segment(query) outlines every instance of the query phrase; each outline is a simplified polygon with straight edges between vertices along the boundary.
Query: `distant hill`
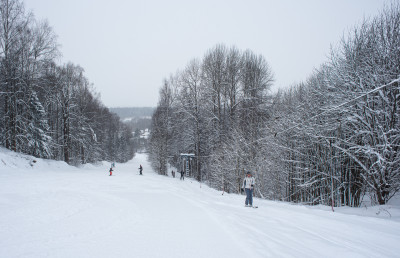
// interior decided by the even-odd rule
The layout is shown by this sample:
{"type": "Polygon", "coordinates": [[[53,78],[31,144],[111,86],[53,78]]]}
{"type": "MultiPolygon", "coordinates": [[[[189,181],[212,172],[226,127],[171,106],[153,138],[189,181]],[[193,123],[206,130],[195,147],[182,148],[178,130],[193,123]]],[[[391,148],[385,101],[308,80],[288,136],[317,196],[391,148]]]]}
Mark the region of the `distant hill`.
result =
{"type": "Polygon", "coordinates": [[[117,114],[120,117],[121,121],[127,124],[131,127],[132,131],[134,131],[137,129],[141,130],[150,129],[151,127],[151,118],[155,109],[156,108],[150,107],[126,107],[122,108],[109,108],[110,111],[117,114]]]}
{"type": "Polygon", "coordinates": [[[110,111],[116,113],[123,121],[127,119],[132,119],[147,118],[151,118],[155,109],[154,107],[119,107],[117,108],[109,108],[110,111]]]}

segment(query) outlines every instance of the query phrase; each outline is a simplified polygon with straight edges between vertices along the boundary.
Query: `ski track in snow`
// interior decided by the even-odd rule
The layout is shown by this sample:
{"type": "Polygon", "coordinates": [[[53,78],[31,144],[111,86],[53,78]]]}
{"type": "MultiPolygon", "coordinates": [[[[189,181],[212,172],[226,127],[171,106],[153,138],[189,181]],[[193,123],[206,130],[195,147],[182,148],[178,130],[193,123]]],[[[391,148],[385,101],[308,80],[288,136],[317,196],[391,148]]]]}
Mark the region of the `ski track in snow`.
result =
{"type": "Polygon", "coordinates": [[[8,258],[21,257],[203,257],[400,257],[400,223],[398,219],[385,219],[332,212],[298,205],[255,199],[254,203],[260,208],[254,209],[244,207],[244,195],[223,194],[193,180],[160,176],[152,172],[144,154],[139,154],[131,161],[125,164],[117,164],[112,177],[108,176],[108,163],[97,167],[90,165],[79,169],[51,162],[46,166],[42,160],[32,168],[18,166],[18,158],[9,160],[3,155],[0,170],[0,257],[8,258]],[[138,175],[139,164],[144,165],[143,176],[138,175]]]}

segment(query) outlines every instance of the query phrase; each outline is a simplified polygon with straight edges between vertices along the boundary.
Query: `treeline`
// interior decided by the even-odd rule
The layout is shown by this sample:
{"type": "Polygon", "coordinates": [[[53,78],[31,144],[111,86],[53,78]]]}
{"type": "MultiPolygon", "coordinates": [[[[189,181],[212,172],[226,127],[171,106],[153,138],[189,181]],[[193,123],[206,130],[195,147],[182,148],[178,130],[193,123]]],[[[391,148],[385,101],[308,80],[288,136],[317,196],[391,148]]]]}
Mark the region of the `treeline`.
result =
{"type": "Polygon", "coordinates": [[[107,160],[121,162],[127,161],[134,155],[131,146],[131,132],[125,125],[121,123],[117,115],[110,112],[102,103],[84,74],[83,68],[70,63],[58,66],[55,61],[60,54],[55,33],[47,22],[35,20],[32,13],[27,13],[22,2],[18,0],[0,0],[0,108],[0,144],[8,149],[32,155],[36,157],[61,160],[71,164],[76,164],[107,160]]]}
{"type": "Polygon", "coordinates": [[[366,193],[378,204],[385,204],[400,188],[400,116],[400,9],[398,4],[392,4],[374,19],[366,20],[342,39],[338,48],[333,50],[328,60],[304,82],[274,94],[268,93],[273,81],[273,74],[265,59],[248,50],[243,52],[233,47],[229,48],[219,45],[207,52],[203,59],[191,61],[186,68],[165,80],[161,89],[159,104],[153,116],[150,149],[152,164],[160,174],[167,174],[167,163],[181,168],[179,153],[194,153],[196,157],[191,164],[194,178],[206,182],[213,187],[230,192],[239,192],[245,171],[255,172],[257,180],[256,194],[263,198],[312,204],[359,206],[366,193]]]}

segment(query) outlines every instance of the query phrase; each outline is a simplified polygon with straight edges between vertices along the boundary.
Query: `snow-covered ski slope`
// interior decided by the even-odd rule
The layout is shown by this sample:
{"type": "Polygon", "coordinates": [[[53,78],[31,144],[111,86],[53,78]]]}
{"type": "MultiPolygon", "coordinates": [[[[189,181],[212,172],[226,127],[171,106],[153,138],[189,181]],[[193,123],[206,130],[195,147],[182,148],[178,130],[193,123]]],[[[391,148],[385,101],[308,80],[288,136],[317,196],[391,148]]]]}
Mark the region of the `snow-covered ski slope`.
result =
{"type": "Polygon", "coordinates": [[[352,209],[346,208],[331,212],[328,207],[312,207],[255,199],[258,209],[244,208],[244,195],[224,194],[194,181],[156,175],[152,172],[144,154],[139,154],[131,161],[125,164],[117,164],[112,177],[108,176],[109,163],[79,168],[70,167],[64,163],[37,159],[35,164],[32,158],[0,149],[0,258],[27,257],[75,257],[172,257],[318,257],[400,257],[400,213],[397,205],[369,208],[352,209]],[[139,164],[144,165],[143,176],[138,175],[139,164]]]}

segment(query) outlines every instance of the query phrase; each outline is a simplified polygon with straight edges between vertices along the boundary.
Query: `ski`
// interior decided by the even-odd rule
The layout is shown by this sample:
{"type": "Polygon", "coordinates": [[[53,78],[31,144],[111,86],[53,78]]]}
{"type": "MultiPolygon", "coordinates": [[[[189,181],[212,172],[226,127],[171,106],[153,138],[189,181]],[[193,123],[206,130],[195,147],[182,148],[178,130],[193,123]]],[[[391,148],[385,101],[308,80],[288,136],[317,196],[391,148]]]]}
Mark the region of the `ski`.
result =
{"type": "Polygon", "coordinates": [[[245,205],[245,207],[254,208],[258,208],[258,206],[253,206],[245,205]]]}

